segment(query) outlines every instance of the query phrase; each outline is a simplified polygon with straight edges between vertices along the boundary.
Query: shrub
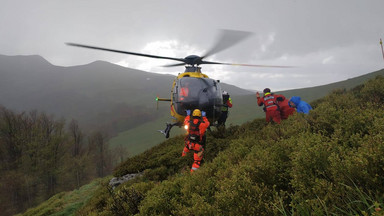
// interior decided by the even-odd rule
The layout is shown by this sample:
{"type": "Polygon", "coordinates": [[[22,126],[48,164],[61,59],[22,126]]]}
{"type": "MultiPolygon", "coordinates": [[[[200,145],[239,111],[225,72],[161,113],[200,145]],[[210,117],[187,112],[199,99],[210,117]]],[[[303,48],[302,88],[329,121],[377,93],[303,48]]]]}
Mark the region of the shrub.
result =
{"type": "Polygon", "coordinates": [[[192,174],[188,171],[192,161],[193,151],[185,158],[180,157],[184,144],[182,136],[171,139],[135,157],[129,159],[115,170],[115,175],[139,171],[145,173],[142,177],[118,187],[116,191],[107,196],[103,190],[104,201],[95,198],[92,202],[95,207],[87,213],[111,214],[164,215],[336,215],[380,215],[383,207],[384,186],[384,112],[382,108],[384,95],[384,79],[379,77],[349,91],[344,89],[336,90],[331,94],[314,102],[315,109],[308,115],[296,114],[279,124],[266,124],[264,119],[257,119],[239,126],[230,127],[222,131],[214,130],[208,135],[204,163],[201,168],[192,174]]]}

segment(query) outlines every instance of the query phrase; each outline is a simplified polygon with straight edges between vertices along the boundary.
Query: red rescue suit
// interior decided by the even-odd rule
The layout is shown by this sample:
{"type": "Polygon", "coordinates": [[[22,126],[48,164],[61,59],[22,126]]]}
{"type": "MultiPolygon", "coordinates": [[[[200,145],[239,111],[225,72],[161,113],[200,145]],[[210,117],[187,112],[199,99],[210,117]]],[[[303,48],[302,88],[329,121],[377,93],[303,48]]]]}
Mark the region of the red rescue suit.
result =
{"type": "Polygon", "coordinates": [[[207,128],[209,127],[210,123],[206,117],[205,116],[201,118],[192,118],[192,120],[190,116],[187,116],[184,121],[184,125],[188,125],[188,134],[185,139],[185,146],[182,153],[182,156],[186,156],[186,155],[190,150],[194,150],[194,162],[190,171],[192,172],[196,170],[200,167],[201,161],[203,158],[204,146],[205,138],[204,136],[207,128]]]}
{"type": "Polygon", "coordinates": [[[279,106],[278,106],[277,102],[277,98],[280,97],[285,97],[281,95],[275,95],[268,92],[264,94],[264,97],[258,97],[257,100],[258,105],[260,106],[264,105],[264,110],[266,113],[266,121],[269,122],[272,120],[277,123],[280,123],[281,119],[279,106]]]}
{"type": "Polygon", "coordinates": [[[280,108],[281,119],[285,120],[286,119],[295,112],[295,108],[289,106],[288,102],[290,101],[286,99],[284,99],[284,100],[278,103],[278,104],[280,108]]]}

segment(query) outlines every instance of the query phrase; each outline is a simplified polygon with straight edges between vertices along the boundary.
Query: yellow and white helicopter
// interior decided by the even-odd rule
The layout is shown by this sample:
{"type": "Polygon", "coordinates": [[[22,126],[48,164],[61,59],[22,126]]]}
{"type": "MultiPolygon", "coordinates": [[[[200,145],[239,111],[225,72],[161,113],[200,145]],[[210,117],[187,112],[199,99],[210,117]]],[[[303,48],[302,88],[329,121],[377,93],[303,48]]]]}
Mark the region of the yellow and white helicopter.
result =
{"type": "Polygon", "coordinates": [[[227,30],[222,30],[220,36],[215,45],[215,46],[202,56],[190,55],[184,58],[178,58],[153,55],[118,50],[99,47],[73,43],[67,43],[67,45],[79,47],[99,50],[145,57],[178,61],[182,63],[165,65],[165,67],[185,66],[185,71],[176,77],[172,85],[170,98],[156,98],[157,101],[166,101],[170,102],[170,113],[174,120],[174,123],[167,123],[166,129],[162,132],[168,139],[170,131],[173,126],[182,126],[186,115],[186,110],[190,110],[199,109],[205,111],[207,117],[211,123],[216,122],[220,116],[223,104],[222,88],[221,88],[219,80],[212,79],[201,72],[201,67],[198,65],[207,64],[231,65],[260,67],[274,67],[287,68],[292,66],[282,66],[260,65],[227,63],[206,61],[204,59],[225,49],[243,40],[252,34],[250,32],[227,30]]]}

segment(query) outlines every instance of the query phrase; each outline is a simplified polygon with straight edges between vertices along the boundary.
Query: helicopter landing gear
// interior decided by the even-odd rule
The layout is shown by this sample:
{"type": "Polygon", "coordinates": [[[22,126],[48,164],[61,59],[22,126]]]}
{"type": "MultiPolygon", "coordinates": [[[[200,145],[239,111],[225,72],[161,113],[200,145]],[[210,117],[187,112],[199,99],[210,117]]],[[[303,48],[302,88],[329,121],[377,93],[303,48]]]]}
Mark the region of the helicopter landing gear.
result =
{"type": "Polygon", "coordinates": [[[173,124],[169,123],[166,123],[166,129],[164,130],[160,130],[158,131],[165,135],[166,138],[170,138],[169,137],[170,134],[169,134],[172,127],[174,126],[178,126],[180,124],[177,122],[173,124]]]}

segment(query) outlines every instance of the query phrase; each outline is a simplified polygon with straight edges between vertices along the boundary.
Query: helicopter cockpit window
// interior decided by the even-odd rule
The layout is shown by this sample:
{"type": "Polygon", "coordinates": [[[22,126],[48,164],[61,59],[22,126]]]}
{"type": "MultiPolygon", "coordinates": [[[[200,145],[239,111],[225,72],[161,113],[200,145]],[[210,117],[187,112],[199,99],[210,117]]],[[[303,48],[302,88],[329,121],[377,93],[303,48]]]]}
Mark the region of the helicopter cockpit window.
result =
{"type": "Polygon", "coordinates": [[[182,101],[186,100],[187,101],[192,101],[198,99],[200,92],[204,90],[205,89],[209,88],[209,83],[208,83],[202,78],[197,78],[185,77],[181,79],[180,78],[179,95],[179,100],[182,101]]]}
{"type": "Polygon", "coordinates": [[[178,86],[177,90],[178,92],[178,97],[176,101],[179,105],[176,108],[177,113],[182,114],[188,109],[197,109],[195,108],[203,109],[207,109],[204,107],[211,107],[215,104],[221,104],[221,88],[215,80],[208,78],[184,77],[178,81],[178,86]]]}

